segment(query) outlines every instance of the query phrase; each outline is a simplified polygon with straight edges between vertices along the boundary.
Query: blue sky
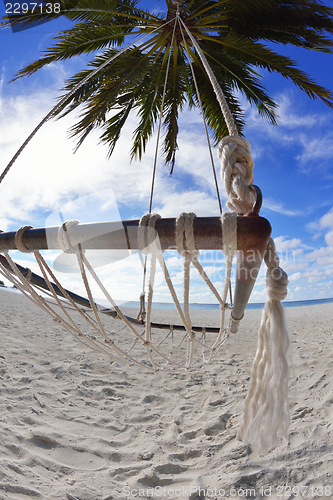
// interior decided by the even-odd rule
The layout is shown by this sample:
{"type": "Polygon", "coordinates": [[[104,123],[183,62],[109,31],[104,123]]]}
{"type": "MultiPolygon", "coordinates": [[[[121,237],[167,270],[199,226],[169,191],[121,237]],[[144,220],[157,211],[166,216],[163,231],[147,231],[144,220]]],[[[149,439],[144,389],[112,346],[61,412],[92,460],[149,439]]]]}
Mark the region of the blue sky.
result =
{"type": "MultiPolygon", "coordinates": [[[[279,104],[280,126],[274,127],[264,120],[242,100],[247,118],[246,137],[251,145],[255,164],[254,179],[263,192],[264,202],[260,214],[270,220],[282,267],[288,272],[290,283],[287,301],[333,297],[333,111],[319,101],[313,101],[290,83],[275,75],[263,74],[264,83],[279,104]]],[[[89,138],[74,156],[73,151],[75,144],[66,134],[73,121],[72,117],[47,123],[24,151],[0,187],[0,224],[2,230],[13,230],[27,224],[37,227],[60,224],[61,217],[68,219],[76,218],[84,222],[137,218],[148,211],[150,185],[155,145],[153,139],[141,163],[129,160],[131,131],[135,128],[136,118],[132,116],[110,161],[106,159],[106,147],[100,145],[98,133],[89,138]]],[[[19,69],[36,59],[42,50],[50,44],[55,33],[65,26],[64,21],[56,21],[17,33],[5,29],[0,32],[1,77],[0,96],[0,128],[1,172],[34,127],[52,107],[65,79],[85,65],[86,58],[53,64],[32,77],[10,84],[6,84],[19,69]]],[[[199,113],[185,110],[180,122],[181,129],[176,167],[172,178],[159,159],[153,210],[165,217],[174,217],[184,211],[193,211],[199,216],[219,215],[202,122],[199,113]]],[[[138,254],[98,269],[107,285],[115,289],[120,300],[137,299],[142,283],[142,267],[138,254]]],[[[332,89],[332,56],[287,48],[283,51],[299,62],[299,66],[321,84],[332,89]]],[[[208,261],[203,254],[203,259],[212,281],[221,289],[225,266],[218,255],[208,261]]],[[[194,289],[190,297],[193,302],[215,302],[193,271],[194,289]]],[[[181,257],[167,253],[166,258],[176,284],[182,285],[181,257]]],[[[265,268],[260,274],[251,302],[265,301],[265,268]]],[[[157,274],[156,301],[170,301],[161,275],[157,274]]],[[[80,292],[76,275],[63,273],[62,279],[66,286],[80,292]]],[[[15,254],[15,259],[35,269],[30,257],[15,254]]],[[[58,257],[59,252],[47,252],[50,263],[58,257]]],[[[0,2],[0,14],[4,15],[4,4],[0,2]]],[[[156,8],[163,7],[163,2],[156,2],[156,8]]],[[[221,185],[223,201],[227,198],[221,185]]],[[[215,152],[216,168],[219,163],[215,152]]]]}

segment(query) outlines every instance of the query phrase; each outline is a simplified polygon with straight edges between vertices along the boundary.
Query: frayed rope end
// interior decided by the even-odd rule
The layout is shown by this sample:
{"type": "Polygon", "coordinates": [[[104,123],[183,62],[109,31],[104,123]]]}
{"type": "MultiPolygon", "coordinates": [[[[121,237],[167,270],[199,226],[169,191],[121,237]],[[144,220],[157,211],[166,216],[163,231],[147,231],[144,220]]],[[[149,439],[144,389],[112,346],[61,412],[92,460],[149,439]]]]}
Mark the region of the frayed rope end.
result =
{"type": "Polygon", "coordinates": [[[270,240],[265,257],[265,261],[268,266],[267,275],[267,288],[268,298],[264,308],[258,335],[258,346],[252,368],[251,377],[248,393],[245,401],[243,417],[237,436],[244,444],[253,444],[259,441],[262,453],[266,453],[270,447],[275,446],[278,442],[280,437],[287,437],[290,420],[288,401],[289,368],[288,363],[290,342],[286,324],[284,311],[281,302],[287,295],[288,276],[278,265],[278,261],[273,240],[270,240]]]}

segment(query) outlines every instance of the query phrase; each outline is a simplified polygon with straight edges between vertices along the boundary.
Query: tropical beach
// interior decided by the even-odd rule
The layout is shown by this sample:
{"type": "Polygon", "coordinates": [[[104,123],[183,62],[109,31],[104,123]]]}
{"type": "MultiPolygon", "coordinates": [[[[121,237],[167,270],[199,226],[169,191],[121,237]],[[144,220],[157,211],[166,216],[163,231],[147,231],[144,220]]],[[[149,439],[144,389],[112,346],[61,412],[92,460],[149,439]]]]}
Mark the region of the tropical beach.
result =
{"type": "Polygon", "coordinates": [[[110,0],[51,0],[47,3],[5,3],[1,21],[0,138],[1,163],[0,233],[0,499],[82,500],[171,499],[200,500],[333,498],[333,360],[333,298],[332,107],[333,10],[325,1],[241,0],[114,1],[110,0]],[[265,303],[263,312],[247,303],[265,303]],[[164,304],[172,299],[178,311],[164,304]],[[220,163],[219,179],[215,161],[220,163]]]}
{"type": "MultiPolygon", "coordinates": [[[[231,336],[211,364],[195,366],[187,371],[172,367],[156,372],[133,366],[118,365],[105,356],[80,344],[60,325],[52,320],[18,292],[2,288],[0,292],[1,324],[0,330],[1,340],[0,369],[1,381],[0,403],[1,411],[0,431],[1,435],[0,498],[17,500],[27,498],[85,500],[122,500],[126,498],[181,498],[193,500],[197,498],[333,498],[333,425],[333,364],[332,357],[333,337],[332,306],[328,304],[285,308],[291,344],[290,408],[291,420],[288,438],[267,453],[262,455],[259,446],[245,446],[235,438],[241,416],[257,341],[261,310],[248,310],[237,334],[231,336]]],[[[211,321],[214,313],[218,322],[218,311],[192,311],[193,321],[211,321]]],[[[160,321],[170,320],[170,310],[158,310],[160,321]]]]}

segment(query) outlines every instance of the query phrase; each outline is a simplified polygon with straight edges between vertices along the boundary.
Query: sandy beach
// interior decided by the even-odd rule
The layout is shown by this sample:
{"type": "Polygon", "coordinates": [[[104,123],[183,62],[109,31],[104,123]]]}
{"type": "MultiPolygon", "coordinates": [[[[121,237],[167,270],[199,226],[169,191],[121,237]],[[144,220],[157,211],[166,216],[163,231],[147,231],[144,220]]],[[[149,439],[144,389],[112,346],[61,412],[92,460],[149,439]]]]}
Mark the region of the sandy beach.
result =
{"type": "MultiPolygon", "coordinates": [[[[261,310],[248,310],[237,334],[229,339],[212,363],[186,371],[173,367],[157,372],[143,370],[139,367],[117,366],[107,357],[79,344],[66,330],[18,293],[0,289],[0,337],[1,341],[0,364],[1,391],[0,396],[0,499],[123,500],[127,498],[182,498],[186,499],[261,498],[333,498],[333,304],[285,308],[291,340],[293,367],[290,382],[291,392],[289,438],[263,457],[256,446],[245,446],[235,438],[248,386],[250,371],[256,347],[261,310]]],[[[194,321],[212,321],[212,311],[194,311],[194,321]]],[[[161,321],[166,320],[170,311],[158,311],[161,321]]]]}

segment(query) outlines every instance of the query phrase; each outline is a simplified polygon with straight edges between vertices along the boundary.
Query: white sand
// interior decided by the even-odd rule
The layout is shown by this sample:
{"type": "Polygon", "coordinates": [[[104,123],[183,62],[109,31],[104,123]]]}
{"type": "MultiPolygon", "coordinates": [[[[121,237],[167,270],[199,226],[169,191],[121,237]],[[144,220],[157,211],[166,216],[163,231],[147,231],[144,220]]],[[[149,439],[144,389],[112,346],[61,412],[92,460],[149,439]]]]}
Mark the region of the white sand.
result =
{"type": "MultiPolygon", "coordinates": [[[[249,310],[237,335],[230,339],[218,356],[210,365],[196,368],[186,372],[173,368],[155,373],[136,367],[115,367],[108,358],[79,344],[66,331],[18,293],[0,290],[0,385],[0,499],[122,500],[126,498],[204,498],[220,499],[225,498],[333,498],[333,339],[333,304],[286,309],[292,347],[295,388],[292,392],[290,438],[263,457],[255,447],[245,446],[236,440],[237,425],[241,414],[256,344],[261,311],[249,310]]],[[[193,311],[201,323],[212,316],[212,312],[193,311]]],[[[168,311],[163,311],[164,319],[168,316],[168,311]]]]}

